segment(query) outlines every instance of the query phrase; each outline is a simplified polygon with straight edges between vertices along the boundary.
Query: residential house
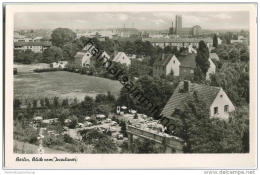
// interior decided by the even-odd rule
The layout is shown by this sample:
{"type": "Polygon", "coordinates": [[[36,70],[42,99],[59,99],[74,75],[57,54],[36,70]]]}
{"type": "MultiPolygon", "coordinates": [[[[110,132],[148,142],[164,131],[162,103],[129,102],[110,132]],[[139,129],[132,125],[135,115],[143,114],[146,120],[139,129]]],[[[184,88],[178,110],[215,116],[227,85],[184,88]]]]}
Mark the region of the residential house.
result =
{"type": "Polygon", "coordinates": [[[123,52],[118,52],[115,56],[113,60],[115,62],[116,62],[127,65],[128,66],[130,66],[131,63],[131,59],[123,52]]]}
{"type": "Polygon", "coordinates": [[[91,60],[92,54],[88,51],[83,50],[78,52],[77,52],[75,56],[74,57],[74,63],[77,65],[81,67],[88,67],[94,64],[93,63],[91,60]]]}
{"type": "Polygon", "coordinates": [[[205,108],[209,111],[209,116],[213,118],[227,119],[229,117],[230,113],[231,112],[235,110],[235,108],[233,104],[225,92],[221,87],[208,86],[208,85],[192,83],[186,80],[179,83],[173,94],[168,101],[163,110],[161,113],[162,116],[174,121],[174,114],[178,114],[178,112],[183,111],[184,111],[185,105],[185,104],[191,97],[192,96],[196,95],[198,99],[202,100],[206,104],[205,108]]]}
{"type": "MultiPolygon", "coordinates": [[[[196,54],[192,53],[182,53],[182,54],[177,57],[177,58],[179,61],[180,62],[179,69],[176,69],[176,72],[180,72],[175,75],[180,74],[178,75],[184,79],[188,79],[193,78],[196,67],[196,54]]],[[[206,79],[209,80],[210,78],[210,74],[215,74],[216,67],[212,60],[209,58],[210,65],[208,70],[206,74],[206,79]]]]}
{"type": "Polygon", "coordinates": [[[75,56],[74,57],[74,63],[79,66],[82,67],[86,67],[93,66],[95,62],[95,61],[92,56],[93,56],[91,51],[94,47],[93,48],[91,44],[87,44],[82,50],[82,51],[77,52],[75,56]]]}
{"type": "Polygon", "coordinates": [[[37,36],[39,37],[31,38],[33,37],[28,37],[21,35],[15,35],[14,38],[14,42],[41,42],[43,38],[44,37],[37,36]]]}
{"type": "Polygon", "coordinates": [[[195,57],[196,59],[196,54],[184,53],[180,55],[178,55],[178,59],[180,63],[179,68],[179,73],[178,73],[180,77],[182,77],[184,79],[189,79],[193,77],[194,75],[194,73],[196,68],[196,64],[195,57]]]}
{"type": "Polygon", "coordinates": [[[14,49],[17,50],[23,50],[23,51],[27,50],[31,50],[33,52],[37,53],[41,53],[46,49],[50,47],[51,47],[51,43],[49,42],[15,42],[14,45],[14,49]]]}
{"type": "Polygon", "coordinates": [[[14,42],[33,42],[33,38],[31,38],[23,36],[15,36],[14,38],[14,42]]]}
{"type": "Polygon", "coordinates": [[[171,73],[173,73],[174,76],[179,76],[179,69],[180,63],[176,56],[173,54],[162,54],[160,59],[156,62],[154,63],[153,68],[153,76],[156,77],[166,76],[170,74],[171,73]]]}
{"type": "Polygon", "coordinates": [[[157,46],[163,48],[165,48],[167,46],[175,46],[180,48],[181,47],[187,47],[191,45],[197,48],[198,48],[199,44],[199,42],[203,40],[207,45],[209,47],[213,45],[213,39],[211,38],[144,38],[143,41],[149,41],[152,45],[156,47],[157,46]]]}
{"type": "MultiPolygon", "coordinates": [[[[77,52],[75,56],[73,57],[75,58],[74,61],[75,64],[81,67],[85,67],[94,66],[96,62],[97,57],[104,57],[102,58],[107,57],[105,58],[110,59],[110,55],[105,51],[101,50],[100,52],[101,54],[98,53],[96,56],[93,56],[92,52],[92,49],[96,48],[94,46],[93,48],[91,44],[89,44],[83,48],[82,51],[77,52]]],[[[104,62],[106,61],[104,58],[104,62]]]]}
{"type": "Polygon", "coordinates": [[[115,34],[116,34],[121,37],[129,37],[135,35],[139,35],[140,33],[140,31],[138,29],[134,28],[129,28],[123,27],[125,28],[118,28],[115,30],[115,34]]]}

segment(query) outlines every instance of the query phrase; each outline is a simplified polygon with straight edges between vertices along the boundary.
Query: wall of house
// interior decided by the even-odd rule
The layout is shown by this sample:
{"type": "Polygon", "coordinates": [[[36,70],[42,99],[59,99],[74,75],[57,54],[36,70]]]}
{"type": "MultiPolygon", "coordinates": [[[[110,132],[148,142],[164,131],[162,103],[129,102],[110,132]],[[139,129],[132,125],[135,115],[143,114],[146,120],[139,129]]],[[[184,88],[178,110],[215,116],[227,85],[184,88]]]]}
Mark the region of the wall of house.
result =
{"type": "Polygon", "coordinates": [[[126,64],[128,67],[131,63],[131,60],[129,59],[127,55],[123,54],[119,56],[121,57],[115,62],[118,62],[122,64],[126,64]]]}
{"type": "Polygon", "coordinates": [[[215,74],[216,67],[212,60],[210,59],[209,58],[210,66],[207,73],[206,74],[206,79],[209,80],[210,80],[210,74],[215,74]]]}
{"type": "Polygon", "coordinates": [[[224,89],[221,89],[213,102],[210,107],[210,116],[213,117],[217,117],[223,119],[227,119],[229,117],[229,113],[235,110],[235,108],[231,101],[227,95],[223,90],[224,89]],[[229,112],[225,112],[224,110],[224,106],[227,105],[229,106],[229,112]],[[217,107],[218,107],[218,113],[216,114],[214,114],[214,108],[217,107]]]}
{"type": "Polygon", "coordinates": [[[179,76],[179,69],[180,63],[176,57],[175,55],[174,55],[169,62],[166,67],[166,75],[170,74],[171,72],[172,70],[174,74],[174,76],[179,76]]]}
{"type": "Polygon", "coordinates": [[[87,66],[85,65],[91,65],[91,59],[89,59],[93,56],[91,54],[87,52],[83,57],[82,60],[82,65],[80,66],[85,67],[87,66]]]}

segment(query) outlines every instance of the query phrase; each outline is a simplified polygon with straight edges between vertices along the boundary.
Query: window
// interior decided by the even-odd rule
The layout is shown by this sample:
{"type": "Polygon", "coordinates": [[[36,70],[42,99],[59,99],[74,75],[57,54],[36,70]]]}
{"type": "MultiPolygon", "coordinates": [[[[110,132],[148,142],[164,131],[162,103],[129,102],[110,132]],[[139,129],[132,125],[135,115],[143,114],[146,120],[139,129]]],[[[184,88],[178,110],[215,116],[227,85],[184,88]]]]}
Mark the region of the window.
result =
{"type": "Polygon", "coordinates": [[[220,95],[221,99],[223,96],[224,95],[220,95]]]}
{"type": "Polygon", "coordinates": [[[214,107],[214,114],[217,114],[218,112],[218,107],[214,107]]]}
{"type": "Polygon", "coordinates": [[[229,105],[225,105],[224,108],[224,112],[229,112],[229,105]]]}
{"type": "Polygon", "coordinates": [[[173,61],[174,63],[175,65],[175,60],[173,61]]]}

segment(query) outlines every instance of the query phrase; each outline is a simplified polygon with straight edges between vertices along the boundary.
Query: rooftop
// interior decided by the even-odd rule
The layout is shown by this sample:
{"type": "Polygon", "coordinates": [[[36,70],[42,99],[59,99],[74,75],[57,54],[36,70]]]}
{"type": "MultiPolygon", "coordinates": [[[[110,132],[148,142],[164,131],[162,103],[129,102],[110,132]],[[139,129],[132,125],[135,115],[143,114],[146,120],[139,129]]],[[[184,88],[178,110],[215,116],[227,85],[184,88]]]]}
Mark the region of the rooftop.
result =
{"type": "Polygon", "coordinates": [[[190,99],[190,95],[191,95],[195,92],[196,92],[198,97],[203,101],[204,101],[208,108],[211,104],[212,104],[221,88],[219,87],[210,86],[202,84],[191,83],[189,84],[190,88],[191,89],[187,92],[182,92],[184,86],[184,82],[180,82],[173,94],[165,106],[161,114],[165,117],[169,118],[173,118],[171,116],[175,110],[176,109],[183,110],[184,108],[185,103],[190,99]]]}
{"type": "Polygon", "coordinates": [[[154,43],[152,42],[160,43],[158,42],[163,42],[161,43],[165,42],[180,43],[186,42],[197,43],[202,40],[208,43],[212,43],[213,42],[212,38],[146,38],[142,40],[147,41],[154,43]]]}
{"type": "Polygon", "coordinates": [[[49,42],[14,42],[14,46],[51,46],[51,43],[49,42]]]}
{"type": "Polygon", "coordinates": [[[196,54],[192,54],[188,53],[190,54],[182,55],[177,56],[177,57],[180,62],[180,66],[183,67],[196,68],[196,64],[195,57],[196,59],[196,54]]]}
{"type": "Polygon", "coordinates": [[[175,54],[163,54],[159,57],[161,58],[157,60],[154,64],[154,65],[159,66],[166,66],[174,55],[175,54]]]}

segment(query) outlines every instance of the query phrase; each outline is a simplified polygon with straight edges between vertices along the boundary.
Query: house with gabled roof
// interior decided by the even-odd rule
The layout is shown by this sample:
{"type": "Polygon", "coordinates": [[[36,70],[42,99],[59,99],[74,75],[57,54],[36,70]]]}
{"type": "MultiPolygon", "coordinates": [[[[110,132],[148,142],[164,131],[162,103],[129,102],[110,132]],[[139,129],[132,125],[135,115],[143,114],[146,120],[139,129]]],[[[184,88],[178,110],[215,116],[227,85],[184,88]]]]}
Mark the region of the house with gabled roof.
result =
{"type": "MultiPolygon", "coordinates": [[[[153,64],[153,76],[156,77],[166,76],[170,74],[171,72],[175,76],[179,76],[183,79],[191,79],[194,75],[194,74],[196,67],[196,63],[195,58],[196,60],[196,54],[194,53],[182,53],[176,57],[174,54],[162,54],[161,58],[153,64]]],[[[207,73],[206,74],[206,79],[209,80],[210,78],[210,74],[215,74],[216,67],[212,60],[210,59],[209,58],[210,66],[207,73]]]]}
{"type": "Polygon", "coordinates": [[[119,52],[116,54],[115,55],[114,59],[113,57],[113,62],[116,62],[127,65],[128,66],[130,66],[131,62],[130,58],[123,52],[119,52]]]}
{"type": "Polygon", "coordinates": [[[75,56],[74,57],[74,63],[79,66],[82,67],[90,67],[88,66],[93,65],[93,61],[91,59],[92,55],[89,51],[85,50],[82,50],[82,51],[77,52],[75,56]]]}
{"type": "Polygon", "coordinates": [[[173,73],[174,76],[179,76],[179,69],[180,63],[176,56],[173,54],[162,54],[160,59],[155,62],[153,66],[153,76],[156,77],[166,76],[170,74],[171,73],[173,73]]]}
{"type": "Polygon", "coordinates": [[[180,82],[172,95],[163,109],[161,113],[162,116],[167,118],[170,119],[174,120],[173,113],[181,111],[185,112],[184,110],[185,104],[193,94],[197,94],[196,95],[200,100],[204,101],[206,105],[205,107],[209,112],[209,116],[213,118],[227,119],[229,116],[230,112],[234,111],[235,107],[225,92],[221,87],[217,87],[201,84],[192,83],[189,81],[185,80],[185,81],[180,82]]]}
{"type": "MultiPolygon", "coordinates": [[[[93,45],[89,44],[87,44],[81,51],[77,52],[75,56],[74,57],[74,63],[80,66],[81,67],[86,67],[93,66],[95,63],[97,59],[97,57],[107,57],[105,58],[110,59],[109,53],[108,55],[107,52],[106,52],[102,50],[99,51],[101,54],[98,53],[97,55],[93,56],[92,49],[94,49],[93,45]]],[[[106,61],[105,59],[104,61],[106,61]]]]}
{"type": "MultiPolygon", "coordinates": [[[[179,55],[178,54],[177,59],[178,59],[180,63],[179,72],[180,77],[182,77],[184,79],[189,79],[193,77],[194,75],[195,70],[197,66],[196,63],[196,54],[194,53],[184,53],[179,55]]],[[[216,66],[210,58],[209,57],[209,61],[210,65],[208,70],[206,74],[206,80],[210,80],[210,76],[211,74],[215,74],[216,68],[216,66]]]]}

